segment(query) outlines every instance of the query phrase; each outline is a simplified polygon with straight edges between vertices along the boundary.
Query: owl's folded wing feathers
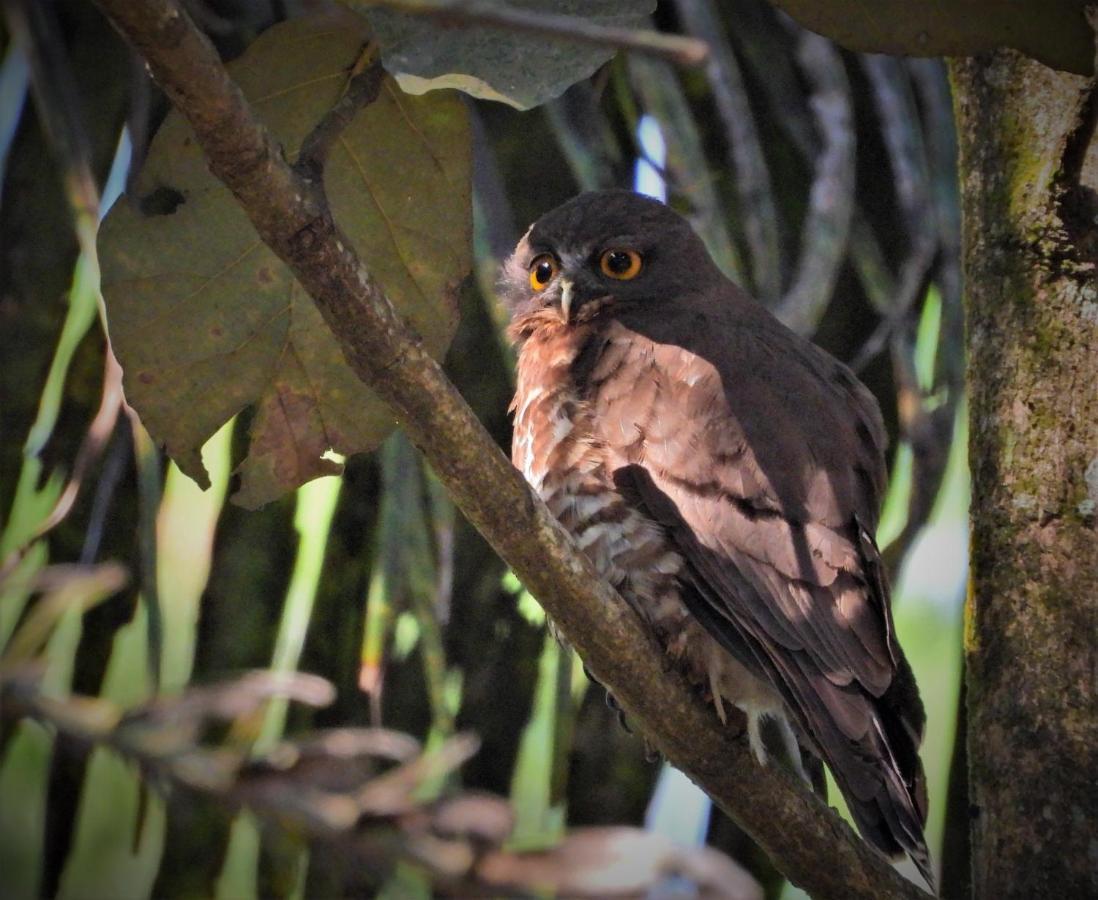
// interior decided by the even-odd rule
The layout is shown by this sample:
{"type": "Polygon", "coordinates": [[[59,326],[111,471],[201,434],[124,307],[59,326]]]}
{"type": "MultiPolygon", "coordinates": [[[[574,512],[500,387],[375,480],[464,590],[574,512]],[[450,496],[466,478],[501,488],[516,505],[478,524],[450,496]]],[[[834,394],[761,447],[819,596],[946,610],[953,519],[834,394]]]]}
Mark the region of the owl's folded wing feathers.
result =
{"type": "Polygon", "coordinates": [[[618,465],[616,477],[624,492],[665,527],[686,562],[687,602],[709,631],[745,664],[775,685],[811,747],[829,763],[865,834],[886,852],[906,851],[925,869],[925,793],[917,754],[924,718],[907,664],[894,640],[886,587],[872,536],[884,481],[882,450],[884,433],[876,403],[848,369],[759,314],[713,328],[703,313],[686,308],[681,315],[664,315],[656,322],[624,316],[610,328],[586,380],[601,439],[606,441],[618,465]]]}

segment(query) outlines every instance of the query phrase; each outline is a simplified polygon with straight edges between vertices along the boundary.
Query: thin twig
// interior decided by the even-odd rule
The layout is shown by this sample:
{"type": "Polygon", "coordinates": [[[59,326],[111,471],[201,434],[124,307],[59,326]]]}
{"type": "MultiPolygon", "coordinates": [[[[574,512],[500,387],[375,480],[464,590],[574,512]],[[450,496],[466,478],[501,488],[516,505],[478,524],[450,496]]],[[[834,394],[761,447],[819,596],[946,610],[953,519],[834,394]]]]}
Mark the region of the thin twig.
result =
{"type": "Polygon", "coordinates": [[[861,61],[872,88],[874,104],[882,126],[882,133],[888,153],[897,198],[909,229],[913,235],[926,231],[932,220],[928,190],[928,180],[925,151],[919,125],[919,119],[906,74],[897,58],[874,54],[862,54],[861,61]]]}
{"type": "Polygon", "coordinates": [[[594,91],[589,82],[575,84],[559,98],[546,104],[543,108],[548,117],[552,132],[566,159],[577,182],[582,190],[597,190],[621,186],[617,177],[622,168],[620,150],[595,99],[594,91]]]}
{"type": "Polygon", "coordinates": [[[682,66],[699,66],[706,62],[710,47],[705,41],[678,35],[601,25],[581,17],[531,11],[469,0],[382,0],[381,5],[411,14],[435,18],[443,22],[458,25],[480,25],[512,32],[523,32],[564,39],[573,42],[626,50],[662,58],[682,66]]]}
{"type": "Polygon", "coordinates": [[[793,64],[794,47],[799,26],[765,0],[740,0],[736,5],[736,28],[728,30],[736,53],[744,62],[767,105],[764,115],[781,128],[805,161],[810,165],[817,151],[818,142],[810,125],[810,118],[798,73],[793,64]]]}
{"type": "Polygon", "coordinates": [[[147,661],[151,683],[157,691],[160,685],[164,638],[163,632],[164,618],[157,575],[158,544],[156,522],[162,496],[162,469],[160,451],[154,443],[136,413],[127,404],[125,408],[130,421],[138,487],[139,512],[137,529],[141,596],[147,611],[146,625],[148,654],[147,661]]]}
{"type": "Polygon", "coordinates": [[[17,34],[9,34],[0,65],[0,206],[2,206],[8,158],[17,134],[29,88],[30,78],[25,39],[17,34]]]}
{"type": "Polygon", "coordinates": [[[905,62],[911,76],[923,118],[930,186],[929,193],[937,224],[939,251],[934,279],[942,296],[942,338],[936,360],[935,387],[944,386],[948,391],[946,403],[953,407],[964,389],[964,339],[960,250],[961,246],[960,202],[957,169],[957,139],[950,89],[944,64],[941,60],[909,59],[905,62]]]}
{"type": "Polygon", "coordinates": [[[201,26],[207,33],[221,37],[232,34],[237,30],[237,25],[232,19],[224,17],[215,12],[205,0],[183,0],[184,7],[193,20],[201,26]]]}
{"type": "Polygon", "coordinates": [[[424,467],[423,473],[434,540],[433,544],[436,573],[434,591],[434,611],[440,625],[445,626],[449,622],[452,603],[455,568],[455,513],[453,504],[443,486],[428,468],[424,467]]]}
{"type": "MultiPolygon", "coordinates": [[[[917,243],[901,265],[901,270],[892,290],[884,293],[886,305],[877,307],[883,318],[863,344],[849,365],[855,373],[861,373],[865,368],[887,345],[896,331],[905,325],[925,288],[936,249],[936,243],[926,234],[918,238],[917,243]]],[[[855,221],[855,233],[864,236],[861,226],[863,222],[855,221]]],[[[860,248],[854,248],[855,263],[859,266],[860,248]]],[[[873,295],[878,296],[883,292],[875,291],[873,295]]]]}
{"type": "Polygon", "coordinates": [[[353,371],[388,403],[469,521],[479,529],[537,597],[601,683],[607,686],[654,746],[699,783],[762,845],[788,876],[818,898],[925,898],[925,893],[901,876],[801,783],[777,766],[759,767],[753,760],[746,739],[725,729],[680,673],[661,670],[662,651],[620,595],[604,582],[493,441],[416,336],[400,318],[332,219],[319,185],[304,180],[286,161],[222,66],[212,46],[171,0],[96,0],[115,25],[144,55],[155,78],[192,126],[214,173],[230,187],[260,235],[288,266],[317,305],[353,371]]]}
{"type": "Polygon", "coordinates": [[[97,482],[90,509],[79,559],[80,564],[89,565],[97,560],[102,539],[108,523],[117,488],[125,472],[130,455],[132,442],[127,428],[116,422],[97,482]]]}
{"type": "Polygon", "coordinates": [[[918,99],[926,146],[928,193],[936,224],[937,248],[931,277],[941,296],[941,317],[930,394],[943,398],[941,404],[930,410],[920,401],[921,416],[916,419],[909,436],[913,447],[914,468],[907,524],[901,534],[885,553],[887,560],[896,545],[898,553],[913,539],[929,517],[935,497],[943,480],[953,439],[957,407],[964,392],[964,336],[960,262],[960,205],[956,163],[957,144],[950,92],[944,65],[939,59],[905,60],[918,99]]]}
{"type": "Polygon", "coordinates": [[[803,335],[814,331],[831,298],[840,267],[845,258],[854,203],[855,173],[855,136],[850,88],[839,52],[829,40],[806,30],[798,29],[797,59],[812,89],[809,105],[817,125],[821,145],[815,160],[815,173],[809,196],[808,210],[802,227],[801,250],[791,284],[773,311],[789,327],[803,335]]]}
{"type": "Polygon", "coordinates": [[[737,282],[743,283],[747,270],[726,225],[726,214],[721,204],[703,148],[703,142],[681,86],[672,69],[661,60],[629,59],[629,74],[646,112],[656,118],[660,124],[667,150],[665,178],[672,193],[680,193],[689,202],[688,218],[705,243],[711,255],[725,274],[737,282]]]}
{"type": "Polygon", "coordinates": [[[894,186],[910,242],[910,249],[901,267],[895,291],[887,307],[878,308],[884,318],[862,348],[852,364],[854,371],[859,372],[888,342],[893,333],[907,321],[923,292],[938,244],[929,195],[926,157],[919,125],[919,118],[906,76],[896,59],[868,53],[860,58],[869,79],[892,171],[894,186]]]}
{"type": "Polygon", "coordinates": [[[106,350],[103,385],[100,406],[90,425],[77,454],[69,480],[50,513],[35,530],[32,539],[38,539],[63,521],[71,511],[82,487],[84,478],[92,466],[99,458],[112,436],[123,403],[122,386],[122,370],[109,345],[106,350]]]}
{"type": "Polygon", "coordinates": [[[725,129],[727,150],[734,173],[739,205],[737,213],[742,222],[751,257],[749,266],[756,296],[767,305],[774,303],[780,294],[781,280],[778,216],[774,203],[769,170],[755,123],[739,64],[724,34],[723,26],[711,0],[677,0],[676,8],[687,29],[695,35],[706,35],[711,43],[711,56],[707,66],[707,75],[716,105],[725,129]]]}
{"type": "Polygon", "coordinates": [[[8,26],[26,50],[30,65],[32,89],[39,117],[48,135],[51,148],[57,155],[65,179],[68,198],[77,217],[97,218],[99,198],[97,183],[91,169],[91,149],[81,114],[81,105],[73,71],[62,37],[54,5],[33,0],[5,0],[2,6],[8,26]]]}
{"type": "MultiPolygon", "coordinates": [[[[884,317],[852,363],[857,372],[886,346],[890,347],[899,400],[898,407],[900,431],[913,450],[912,482],[905,523],[898,537],[885,549],[885,563],[895,572],[929,517],[948,462],[958,392],[954,392],[949,405],[930,410],[915,372],[915,312],[933,276],[933,265],[941,252],[957,252],[960,226],[950,234],[947,222],[936,217],[923,130],[912,92],[908,72],[893,58],[870,55],[861,58],[870,81],[910,246],[890,296],[872,301],[884,317]]],[[[937,130],[952,128],[950,113],[940,109],[938,117],[926,130],[932,141],[940,140],[937,130]]],[[[955,335],[942,331],[944,341],[959,340],[961,331],[958,323],[955,335]]],[[[939,200],[939,214],[948,217],[948,198],[939,200]]],[[[863,249],[869,245],[864,239],[859,242],[863,249]]]]}
{"type": "Polygon", "coordinates": [[[318,177],[323,169],[332,146],[360,110],[374,101],[379,94],[384,80],[385,72],[376,53],[376,44],[372,44],[364,50],[360,61],[363,68],[353,74],[343,95],[304,139],[295,166],[308,177],[318,177]]]}
{"type": "Polygon", "coordinates": [[[130,166],[126,174],[125,192],[131,194],[136,192],[136,177],[144,167],[151,139],[150,131],[153,121],[154,93],[153,83],[147,72],[142,58],[127,47],[130,59],[130,72],[127,96],[129,100],[125,126],[130,138],[131,152],[130,166]]]}

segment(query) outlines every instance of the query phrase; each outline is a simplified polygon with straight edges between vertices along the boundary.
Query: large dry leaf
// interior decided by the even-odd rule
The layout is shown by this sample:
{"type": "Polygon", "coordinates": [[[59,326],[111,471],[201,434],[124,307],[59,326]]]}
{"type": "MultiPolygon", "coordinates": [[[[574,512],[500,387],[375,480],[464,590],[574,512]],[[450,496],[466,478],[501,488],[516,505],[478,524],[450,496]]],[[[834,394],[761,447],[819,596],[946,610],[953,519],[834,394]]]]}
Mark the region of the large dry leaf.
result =
{"type": "Polygon", "coordinates": [[[800,23],[848,48],[860,51],[919,56],[968,56],[998,47],[1013,47],[1049,66],[1084,75],[1095,73],[1095,34],[1087,22],[1084,11],[1090,0],[937,0],[918,2],[907,0],[771,0],[800,23]]]}
{"type": "MultiPolygon", "coordinates": [[[[387,408],[352,373],[313,303],[287,269],[262,242],[228,190],[210,175],[190,127],[174,111],[158,131],[132,197],[115,205],[103,225],[99,243],[111,339],[125,371],[125,392],[152,434],[190,477],[206,484],[199,448],[225,421],[252,403],[257,408],[236,502],[254,508],[338,466],[323,456],[329,449],[348,454],[374,448],[396,424],[387,408]]],[[[457,291],[470,266],[470,142],[466,109],[458,96],[449,92],[410,98],[387,78],[376,101],[357,116],[332,149],[324,179],[335,218],[398,310],[407,317],[436,358],[445,352],[457,324],[457,291]]],[[[229,70],[292,162],[304,137],[340,97],[370,35],[362,18],[342,8],[334,14],[279,25],[264,33],[229,70]]]]}
{"type": "MultiPolygon", "coordinates": [[[[529,109],[560,95],[568,86],[587,77],[613,56],[614,50],[561,39],[483,26],[442,25],[428,18],[398,12],[373,5],[372,0],[345,0],[350,6],[365,11],[378,34],[384,65],[406,91],[417,94],[440,88],[456,88],[479,98],[504,102],[521,109],[529,109]]],[[[645,27],[656,5],[655,0],[483,0],[482,5],[497,5],[547,14],[576,16],[606,26],[645,27]]]]}

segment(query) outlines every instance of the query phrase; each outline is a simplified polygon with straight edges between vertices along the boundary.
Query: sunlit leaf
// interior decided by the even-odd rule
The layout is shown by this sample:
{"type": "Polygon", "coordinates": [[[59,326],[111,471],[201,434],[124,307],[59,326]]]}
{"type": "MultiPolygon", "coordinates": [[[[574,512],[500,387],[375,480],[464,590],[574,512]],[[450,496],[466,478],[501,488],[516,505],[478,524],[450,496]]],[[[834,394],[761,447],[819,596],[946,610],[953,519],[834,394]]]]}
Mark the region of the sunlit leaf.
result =
{"type": "MultiPolygon", "coordinates": [[[[163,848],[167,811],[162,797],[143,786],[136,766],[105,747],[96,747],[89,759],[75,819],[73,841],[62,872],[59,896],[68,900],[92,899],[113,894],[120,897],[147,897],[155,878],[163,848]]],[[[148,663],[147,628],[147,606],[139,603],[131,621],[117,631],[101,693],[102,700],[123,709],[137,705],[148,698],[151,688],[148,663]]]]}
{"type": "MultiPolygon", "coordinates": [[[[0,756],[0,897],[34,897],[40,895],[41,867],[44,855],[49,780],[54,739],[53,731],[36,722],[23,720],[15,727],[0,756]]],[[[74,605],[62,617],[50,638],[46,654],[47,666],[41,680],[41,689],[54,697],[60,697],[67,693],[71,682],[77,649],[82,633],[83,611],[74,605]]]]}
{"type": "MultiPolygon", "coordinates": [[[[390,413],[345,365],[340,349],[313,304],[288,271],[259,238],[227,189],[211,177],[189,126],[173,112],[158,131],[132,197],[115,205],[100,234],[104,289],[113,344],[125,371],[126,398],[137,408],[149,430],[188,475],[205,485],[207,479],[198,453],[203,443],[231,416],[254,403],[250,453],[241,466],[242,484],[235,501],[256,507],[311,479],[340,469],[325,452],[354,453],[374,447],[395,425],[390,413]]],[[[335,217],[387,294],[437,357],[445,351],[456,325],[456,294],[470,266],[470,146],[466,111],[458,96],[447,93],[408,98],[387,78],[376,101],[358,115],[332,148],[324,180],[335,217]]],[[[369,38],[364,19],[343,9],[331,15],[290,22],[268,30],[229,68],[256,111],[293,159],[304,137],[341,96],[369,38]]]]}
{"type": "Polygon", "coordinates": [[[554,750],[556,734],[565,711],[558,708],[557,682],[559,669],[567,652],[552,635],[547,632],[539,665],[537,685],[530,718],[523,730],[512,778],[510,795],[516,818],[511,841],[512,847],[520,850],[537,849],[552,845],[563,837],[566,809],[553,794],[554,750]]]}
{"type": "MultiPolygon", "coordinates": [[[[417,94],[441,88],[455,88],[479,98],[499,101],[526,110],[562,94],[568,86],[586,78],[613,56],[614,50],[540,35],[519,33],[485,26],[458,27],[374,6],[369,0],[345,0],[351,6],[365,11],[378,34],[384,65],[406,91],[417,94]]],[[[589,21],[605,26],[644,27],[655,6],[654,0],[510,0],[506,3],[487,3],[546,14],[580,16],[589,21]]]]}

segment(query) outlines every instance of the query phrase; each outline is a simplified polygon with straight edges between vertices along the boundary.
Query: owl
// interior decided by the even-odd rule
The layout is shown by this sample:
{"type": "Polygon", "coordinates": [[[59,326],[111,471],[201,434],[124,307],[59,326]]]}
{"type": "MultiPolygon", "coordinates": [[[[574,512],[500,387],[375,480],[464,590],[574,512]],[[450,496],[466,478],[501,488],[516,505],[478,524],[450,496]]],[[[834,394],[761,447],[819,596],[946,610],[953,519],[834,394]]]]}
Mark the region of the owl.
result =
{"type": "Polygon", "coordinates": [[[626,191],[585,192],[537,220],[502,267],[501,292],[511,312],[509,334],[518,352],[512,459],[603,577],[618,590],[725,722],[732,706],[744,712],[752,752],[764,764],[768,745],[794,761],[819,759],[830,768],[864,837],[890,857],[905,852],[931,881],[925,838],[926,786],[918,752],[926,720],[916,685],[893,628],[889,591],[874,537],[885,480],[885,431],[875,398],[842,363],[790,331],[722,274],[686,221],[664,204],[626,191]]]}

